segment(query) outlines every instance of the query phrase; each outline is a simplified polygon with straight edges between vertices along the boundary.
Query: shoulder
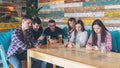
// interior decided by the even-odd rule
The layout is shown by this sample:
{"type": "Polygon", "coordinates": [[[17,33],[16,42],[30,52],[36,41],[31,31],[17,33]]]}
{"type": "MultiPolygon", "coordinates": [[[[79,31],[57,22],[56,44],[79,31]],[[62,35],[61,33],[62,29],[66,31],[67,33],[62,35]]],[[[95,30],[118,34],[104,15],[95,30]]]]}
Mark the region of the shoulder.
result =
{"type": "Polygon", "coordinates": [[[38,28],[41,29],[43,29],[43,27],[38,28]]]}
{"type": "Polygon", "coordinates": [[[68,27],[66,26],[64,26],[63,29],[68,29],[68,27]]]}
{"type": "Polygon", "coordinates": [[[88,34],[86,30],[84,31],[81,32],[81,33],[86,35],[87,34],[88,34]]]}
{"type": "Polygon", "coordinates": [[[18,33],[22,32],[22,28],[20,27],[16,28],[13,32],[14,33],[18,33]]]}
{"type": "Polygon", "coordinates": [[[61,30],[62,32],[62,29],[58,27],[56,27],[57,30],[61,30]]]}
{"type": "Polygon", "coordinates": [[[50,29],[48,26],[46,29],[45,27],[45,31],[51,30],[50,29]]]}
{"type": "Polygon", "coordinates": [[[14,30],[12,34],[12,39],[16,38],[16,36],[20,36],[22,32],[22,28],[19,27],[15,29],[14,30]]]}
{"type": "Polygon", "coordinates": [[[41,27],[40,26],[39,31],[43,31],[43,28],[41,27]]]}
{"type": "Polygon", "coordinates": [[[83,33],[87,33],[86,29],[84,32],[83,30],[83,33]]]}
{"type": "Polygon", "coordinates": [[[109,36],[111,36],[111,33],[108,31],[106,31],[106,35],[109,36]]]}
{"type": "Polygon", "coordinates": [[[46,33],[51,32],[49,27],[47,27],[44,31],[44,33],[46,33]]]}

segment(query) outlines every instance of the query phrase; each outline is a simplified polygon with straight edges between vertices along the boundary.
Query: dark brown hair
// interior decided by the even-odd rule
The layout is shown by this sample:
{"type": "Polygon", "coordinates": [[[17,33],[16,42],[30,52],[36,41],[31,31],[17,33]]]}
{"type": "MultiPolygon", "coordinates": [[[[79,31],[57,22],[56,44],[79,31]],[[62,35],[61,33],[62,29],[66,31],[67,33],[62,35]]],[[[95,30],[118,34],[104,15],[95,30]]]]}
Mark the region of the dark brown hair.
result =
{"type": "MultiPolygon", "coordinates": [[[[85,29],[84,24],[82,20],[78,20],[76,24],[74,25],[80,24],[82,26],[81,30],[82,32],[86,30],[85,29]]],[[[77,32],[76,28],[75,30],[74,35],[74,40],[76,40],[77,32]]]]}
{"type": "Polygon", "coordinates": [[[96,32],[94,30],[93,26],[95,25],[99,25],[101,28],[101,42],[104,43],[105,42],[106,32],[107,31],[108,31],[100,19],[97,19],[93,22],[92,27],[92,45],[97,45],[98,38],[96,32]]]}
{"type": "MultiPolygon", "coordinates": [[[[74,24],[75,24],[76,20],[76,19],[72,17],[70,18],[69,18],[67,23],[68,27],[68,32],[72,29],[74,28],[70,27],[69,21],[73,21],[74,24]]],[[[72,25],[74,26],[76,25],[74,25],[72,25]]]]}

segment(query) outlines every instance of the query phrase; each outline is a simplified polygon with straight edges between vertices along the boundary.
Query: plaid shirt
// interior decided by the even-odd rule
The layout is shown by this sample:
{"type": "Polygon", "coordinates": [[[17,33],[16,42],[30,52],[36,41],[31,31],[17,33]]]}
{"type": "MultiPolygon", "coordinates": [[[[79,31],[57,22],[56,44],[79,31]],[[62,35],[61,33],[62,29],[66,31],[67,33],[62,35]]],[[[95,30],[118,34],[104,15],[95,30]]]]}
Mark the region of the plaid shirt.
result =
{"type": "Polygon", "coordinates": [[[18,54],[22,49],[22,51],[26,51],[28,47],[29,48],[34,47],[38,44],[37,40],[35,40],[33,35],[31,31],[29,30],[27,30],[23,32],[21,27],[17,27],[19,28],[15,29],[12,35],[11,43],[8,50],[7,55],[8,60],[10,56],[14,54],[18,54]]]}
{"type": "MultiPolygon", "coordinates": [[[[112,42],[111,35],[107,30],[105,41],[105,43],[107,51],[110,51],[112,48],[112,42]]],[[[87,42],[87,45],[92,45],[92,35],[91,33],[90,37],[87,42]]],[[[98,47],[100,47],[101,39],[101,35],[99,35],[97,43],[98,47]]]]}

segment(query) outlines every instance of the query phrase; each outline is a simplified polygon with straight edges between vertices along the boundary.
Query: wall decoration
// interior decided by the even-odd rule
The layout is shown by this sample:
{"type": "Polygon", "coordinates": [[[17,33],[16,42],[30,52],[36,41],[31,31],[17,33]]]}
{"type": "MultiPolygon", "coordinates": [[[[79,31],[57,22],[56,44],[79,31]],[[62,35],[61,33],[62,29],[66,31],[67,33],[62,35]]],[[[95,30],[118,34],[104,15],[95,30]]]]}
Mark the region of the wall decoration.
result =
{"type": "Polygon", "coordinates": [[[46,9],[42,9],[39,13],[40,13],[40,17],[43,19],[55,19],[57,23],[58,22],[62,24],[64,22],[65,24],[70,17],[75,17],[78,21],[78,19],[82,19],[86,25],[91,25],[92,22],[96,19],[101,19],[105,25],[110,26],[111,26],[112,23],[114,26],[118,26],[114,24],[120,24],[119,21],[120,23],[120,0],[64,0],[64,3],[63,0],[50,0],[50,2],[43,3],[39,3],[39,6],[47,4],[50,7],[46,9]]]}

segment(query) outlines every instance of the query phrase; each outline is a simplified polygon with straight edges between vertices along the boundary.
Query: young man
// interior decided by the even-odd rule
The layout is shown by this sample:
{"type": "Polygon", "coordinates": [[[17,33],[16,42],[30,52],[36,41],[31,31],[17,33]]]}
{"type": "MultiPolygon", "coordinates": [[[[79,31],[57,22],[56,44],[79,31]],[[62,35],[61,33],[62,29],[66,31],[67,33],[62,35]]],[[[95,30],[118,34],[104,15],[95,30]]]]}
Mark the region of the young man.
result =
{"type": "Polygon", "coordinates": [[[44,32],[45,36],[50,36],[50,40],[51,38],[50,43],[54,43],[58,42],[58,36],[63,34],[62,29],[60,29],[60,28],[56,26],[55,20],[49,20],[48,27],[49,28],[46,28],[44,32]]]}
{"type": "Polygon", "coordinates": [[[32,27],[31,30],[36,40],[40,40],[41,44],[41,45],[45,44],[45,40],[43,34],[43,29],[41,25],[41,20],[39,18],[35,18],[32,23],[32,27]]]}
{"type": "MultiPolygon", "coordinates": [[[[63,34],[63,33],[62,29],[56,26],[56,24],[55,20],[49,20],[48,26],[44,31],[44,35],[45,37],[50,36],[50,44],[53,44],[58,42],[58,36],[63,34]]],[[[49,64],[45,67],[49,68],[52,68],[52,64],[49,64]]],[[[59,68],[58,65],[57,68],[59,68]]]]}
{"type": "MultiPolygon", "coordinates": [[[[31,30],[36,40],[40,40],[41,45],[44,45],[45,43],[44,37],[43,34],[43,29],[41,25],[41,21],[40,18],[35,18],[32,23],[32,27],[31,30]]],[[[43,62],[39,60],[37,60],[41,63],[40,68],[46,68],[46,66],[47,62],[43,62]]]]}
{"type": "MultiPolygon", "coordinates": [[[[8,60],[10,63],[11,64],[12,64],[14,68],[22,68],[22,66],[20,60],[26,60],[27,58],[27,49],[34,47],[38,47],[38,43],[37,40],[35,40],[33,35],[29,28],[30,28],[30,27],[32,23],[32,18],[28,16],[25,15],[22,20],[22,22],[21,26],[15,29],[12,35],[11,43],[8,50],[7,55],[8,60]]],[[[36,67],[35,66],[37,66],[38,65],[33,66],[35,67],[33,68],[38,68],[36,67]]]]}
{"type": "Polygon", "coordinates": [[[31,29],[34,36],[37,41],[39,37],[42,36],[43,29],[41,25],[41,20],[39,18],[35,18],[32,23],[32,28],[31,29]]]}

